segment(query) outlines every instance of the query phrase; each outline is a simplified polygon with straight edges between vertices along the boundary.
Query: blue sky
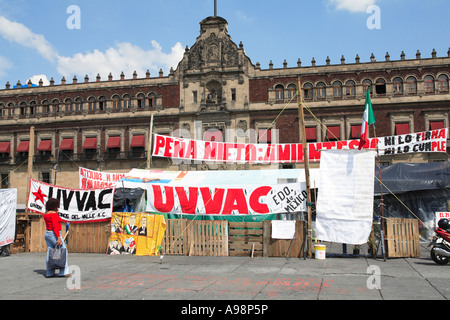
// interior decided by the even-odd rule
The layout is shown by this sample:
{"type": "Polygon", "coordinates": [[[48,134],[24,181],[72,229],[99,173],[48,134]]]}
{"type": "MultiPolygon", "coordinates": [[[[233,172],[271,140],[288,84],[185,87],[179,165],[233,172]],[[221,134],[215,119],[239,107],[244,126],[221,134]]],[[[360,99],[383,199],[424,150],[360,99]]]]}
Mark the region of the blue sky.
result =
{"type": "MultiPolygon", "coordinates": [[[[81,81],[87,73],[93,79],[98,72],[105,81],[110,71],[117,80],[122,70],[129,79],[135,69],[140,77],[144,77],[148,68],[154,77],[161,68],[166,75],[171,66],[175,69],[182,56],[185,46],[192,46],[199,34],[199,22],[214,13],[214,0],[41,0],[0,0],[0,90],[9,81],[13,86],[19,79],[24,85],[29,78],[46,80],[53,77],[58,85],[63,75],[70,84],[74,75],[81,81]],[[67,25],[68,20],[80,22],[80,29],[70,29],[67,25]],[[76,20],[72,20],[74,11],[68,11],[71,5],[76,5],[80,13],[76,20]]],[[[297,58],[301,59],[303,66],[310,66],[312,57],[322,66],[329,55],[332,64],[338,64],[343,54],[348,63],[353,63],[357,53],[363,62],[369,61],[372,52],[377,60],[383,60],[387,51],[393,60],[398,60],[403,50],[407,59],[415,58],[416,51],[420,50],[423,58],[429,58],[433,49],[437,51],[438,57],[446,56],[450,45],[450,18],[450,0],[322,0],[311,1],[297,0],[274,1],[262,0],[218,0],[218,15],[229,21],[228,29],[233,41],[238,44],[242,41],[247,54],[254,64],[259,61],[264,70],[272,59],[275,68],[281,68],[285,58],[289,66],[296,66],[297,58]],[[376,5],[380,10],[380,29],[368,29],[367,22],[375,12],[366,12],[369,5],[376,5]]]]}

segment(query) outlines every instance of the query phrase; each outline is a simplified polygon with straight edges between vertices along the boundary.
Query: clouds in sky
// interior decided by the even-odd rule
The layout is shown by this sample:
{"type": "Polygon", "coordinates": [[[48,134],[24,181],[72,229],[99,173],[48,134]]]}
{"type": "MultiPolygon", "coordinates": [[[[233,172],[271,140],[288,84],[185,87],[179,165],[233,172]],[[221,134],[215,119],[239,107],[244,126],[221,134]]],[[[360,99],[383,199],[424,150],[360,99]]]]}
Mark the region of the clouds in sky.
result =
{"type": "Polygon", "coordinates": [[[143,77],[148,68],[153,76],[162,68],[167,70],[171,67],[176,68],[178,63],[183,56],[184,49],[179,41],[173,46],[170,53],[164,53],[158,42],[152,40],[152,49],[146,50],[127,42],[121,42],[103,52],[96,49],[94,51],[85,53],[77,53],[70,57],[58,57],[57,70],[60,74],[66,77],[77,75],[94,77],[99,73],[103,79],[106,79],[110,72],[116,80],[123,70],[127,78],[131,78],[131,74],[136,71],[139,77],[143,77]]]}
{"type": "Polygon", "coordinates": [[[341,10],[346,10],[352,12],[366,12],[367,8],[370,6],[375,4],[378,0],[328,0],[329,5],[335,5],[336,9],[341,10]]]}
{"type": "MultiPolygon", "coordinates": [[[[7,40],[28,48],[34,49],[42,58],[55,64],[57,71],[68,80],[75,75],[79,78],[83,78],[87,74],[92,80],[99,73],[105,80],[110,72],[117,79],[123,70],[127,78],[131,78],[132,73],[136,71],[139,77],[143,77],[148,68],[153,76],[161,69],[169,70],[172,67],[176,68],[178,63],[183,58],[184,49],[179,41],[172,47],[170,53],[164,53],[159,43],[155,41],[151,42],[152,48],[147,50],[127,42],[121,42],[103,52],[95,49],[91,52],[81,53],[77,53],[70,57],[60,56],[50,43],[42,35],[34,33],[22,23],[11,21],[0,15],[0,36],[7,40]]],[[[4,74],[6,70],[12,67],[12,63],[7,59],[0,55],[0,75],[4,74]]],[[[45,83],[49,83],[45,75],[36,75],[31,77],[33,83],[37,83],[41,77],[45,83]]]]}
{"type": "Polygon", "coordinates": [[[11,21],[4,17],[0,15],[0,35],[5,39],[9,41],[14,42],[22,46],[34,49],[38,52],[40,56],[49,61],[52,62],[56,59],[57,55],[56,51],[52,47],[43,35],[33,33],[31,30],[24,25],[20,23],[11,21]]]}
{"type": "Polygon", "coordinates": [[[2,76],[6,75],[6,70],[11,69],[13,65],[12,64],[7,58],[0,56],[0,76],[2,76]]]}

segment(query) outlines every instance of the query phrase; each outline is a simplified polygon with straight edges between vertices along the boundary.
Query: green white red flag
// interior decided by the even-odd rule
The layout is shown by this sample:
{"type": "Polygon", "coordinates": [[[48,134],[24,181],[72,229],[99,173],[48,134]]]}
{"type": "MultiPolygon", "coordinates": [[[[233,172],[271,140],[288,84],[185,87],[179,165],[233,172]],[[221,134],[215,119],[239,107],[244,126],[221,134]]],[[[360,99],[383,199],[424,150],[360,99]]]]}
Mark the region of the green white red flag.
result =
{"type": "Polygon", "coordinates": [[[366,90],[365,110],[363,116],[361,130],[360,142],[359,145],[358,150],[361,150],[368,140],[368,134],[369,126],[374,123],[375,123],[375,119],[372,108],[372,104],[371,102],[369,89],[366,90]]]}

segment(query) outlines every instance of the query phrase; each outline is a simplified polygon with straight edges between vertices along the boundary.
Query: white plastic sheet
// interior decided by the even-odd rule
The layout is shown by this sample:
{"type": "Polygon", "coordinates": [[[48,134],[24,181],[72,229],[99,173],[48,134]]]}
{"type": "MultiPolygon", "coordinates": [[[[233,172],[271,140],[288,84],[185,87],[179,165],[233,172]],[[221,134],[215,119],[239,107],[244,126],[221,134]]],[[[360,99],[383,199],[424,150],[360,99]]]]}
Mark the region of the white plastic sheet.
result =
{"type": "Polygon", "coordinates": [[[375,162],[375,150],[328,150],[322,152],[320,167],[319,188],[316,212],[316,236],[319,240],[356,245],[366,243],[371,231],[373,212],[373,204],[374,190],[373,186],[375,162]]]}
{"type": "Polygon", "coordinates": [[[13,243],[15,238],[16,220],[17,194],[17,189],[0,189],[0,247],[13,243]]]}

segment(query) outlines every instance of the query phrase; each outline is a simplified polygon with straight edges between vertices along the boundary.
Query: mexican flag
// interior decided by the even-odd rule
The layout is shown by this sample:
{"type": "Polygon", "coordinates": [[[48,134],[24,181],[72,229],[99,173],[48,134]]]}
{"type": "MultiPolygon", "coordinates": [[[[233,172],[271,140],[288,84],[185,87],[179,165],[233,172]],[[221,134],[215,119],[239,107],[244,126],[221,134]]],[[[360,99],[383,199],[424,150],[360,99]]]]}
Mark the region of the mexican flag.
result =
{"type": "Polygon", "coordinates": [[[375,119],[372,108],[372,104],[371,102],[369,89],[366,90],[365,110],[363,116],[361,130],[360,142],[359,145],[358,150],[361,150],[362,148],[365,144],[367,142],[368,136],[369,125],[375,123],[375,119]]]}

